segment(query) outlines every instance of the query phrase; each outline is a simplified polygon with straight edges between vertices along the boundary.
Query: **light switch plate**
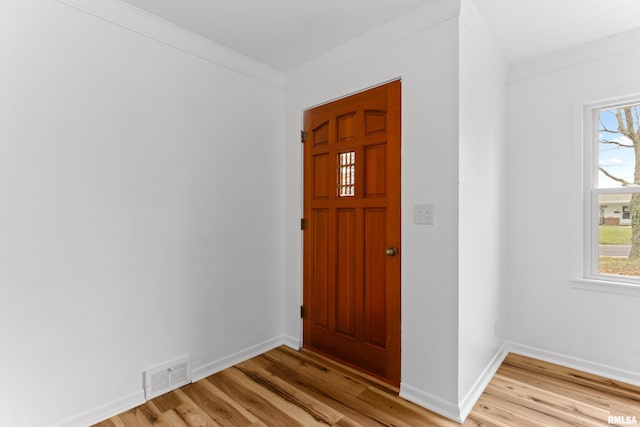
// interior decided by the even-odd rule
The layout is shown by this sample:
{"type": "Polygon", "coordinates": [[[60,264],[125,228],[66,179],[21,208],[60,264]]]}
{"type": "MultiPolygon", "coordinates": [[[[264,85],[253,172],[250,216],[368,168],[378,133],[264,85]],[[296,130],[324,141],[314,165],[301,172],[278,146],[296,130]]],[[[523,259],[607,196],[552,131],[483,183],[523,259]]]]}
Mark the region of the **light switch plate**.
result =
{"type": "Polygon", "coordinates": [[[434,224],[434,205],[414,205],[414,224],[430,225],[434,224]]]}

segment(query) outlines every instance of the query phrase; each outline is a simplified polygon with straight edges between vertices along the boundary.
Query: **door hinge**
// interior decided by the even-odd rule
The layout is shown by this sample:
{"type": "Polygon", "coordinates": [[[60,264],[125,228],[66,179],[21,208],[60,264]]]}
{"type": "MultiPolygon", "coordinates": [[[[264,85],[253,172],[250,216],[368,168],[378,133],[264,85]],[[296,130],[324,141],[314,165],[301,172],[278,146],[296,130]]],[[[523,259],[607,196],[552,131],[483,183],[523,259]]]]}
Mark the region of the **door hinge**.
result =
{"type": "Polygon", "coordinates": [[[301,132],[301,143],[305,143],[307,140],[308,136],[308,132],[303,130],[301,132]]]}
{"type": "Polygon", "coordinates": [[[306,311],[305,307],[301,305],[300,308],[300,317],[304,319],[306,316],[306,311]]]}
{"type": "Polygon", "coordinates": [[[301,230],[306,230],[308,225],[308,221],[304,218],[301,218],[301,220],[300,224],[301,230]]]}

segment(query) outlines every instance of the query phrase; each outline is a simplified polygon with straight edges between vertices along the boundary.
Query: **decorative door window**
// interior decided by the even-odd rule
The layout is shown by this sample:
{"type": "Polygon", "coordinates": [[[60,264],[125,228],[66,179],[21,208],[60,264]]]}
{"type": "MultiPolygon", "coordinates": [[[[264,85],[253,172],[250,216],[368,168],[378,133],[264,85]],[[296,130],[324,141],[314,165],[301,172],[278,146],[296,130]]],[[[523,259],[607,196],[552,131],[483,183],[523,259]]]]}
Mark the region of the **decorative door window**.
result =
{"type": "Polygon", "coordinates": [[[352,152],[339,153],[338,164],[338,197],[353,197],[355,194],[355,152],[351,151],[352,152]]]}

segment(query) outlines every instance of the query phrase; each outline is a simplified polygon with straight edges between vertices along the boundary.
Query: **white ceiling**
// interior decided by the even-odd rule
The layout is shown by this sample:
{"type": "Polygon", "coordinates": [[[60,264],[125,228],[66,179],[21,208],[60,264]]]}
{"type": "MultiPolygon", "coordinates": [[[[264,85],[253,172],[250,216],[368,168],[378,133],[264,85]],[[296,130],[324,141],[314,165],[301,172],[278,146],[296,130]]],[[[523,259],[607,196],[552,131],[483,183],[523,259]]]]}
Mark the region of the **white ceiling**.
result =
{"type": "MultiPolygon", "coordinates": [[[[365,32],[425,5],[431,0],[166,0],[121,0],[282,71],[287,71],[365,32]]],[[[489,27],[509,63],[520,62],[640,27],[640,0],[472,0],[489,27]]]]}
{"type": "Polygon", "coordinates": [[[281,71],[287,71],[384,23],[425,5],[429,0],[177,0],[122,0],[128,3],[200,35],[231,48],[281,71]]]}
{"type": "Polygon", "coordinates": [[[635,29],[640,27],[640,0],[472,0],[481,15],[500,46],[508,62],[512,64],[525,61],[592,41],[635,29]]]}

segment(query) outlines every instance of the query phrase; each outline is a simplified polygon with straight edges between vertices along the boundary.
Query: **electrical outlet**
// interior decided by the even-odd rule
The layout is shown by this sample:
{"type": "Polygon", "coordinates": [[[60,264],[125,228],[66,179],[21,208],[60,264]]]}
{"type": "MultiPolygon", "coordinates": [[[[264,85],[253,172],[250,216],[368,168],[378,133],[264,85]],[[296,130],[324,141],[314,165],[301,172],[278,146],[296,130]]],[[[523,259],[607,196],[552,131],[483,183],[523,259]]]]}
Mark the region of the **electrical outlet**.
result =
{"type": "Polygon", "coordinates": [[[496,320],[494,326],[494,334],[496,337],[500,336],[501,331],[500,330],[500,321],[498,320],[496,320]]]}
{"type": "Polygon", "coordinates": [[[414,224],[430,225],[434,224],[434,205],[414,205],[414,224]]]}

